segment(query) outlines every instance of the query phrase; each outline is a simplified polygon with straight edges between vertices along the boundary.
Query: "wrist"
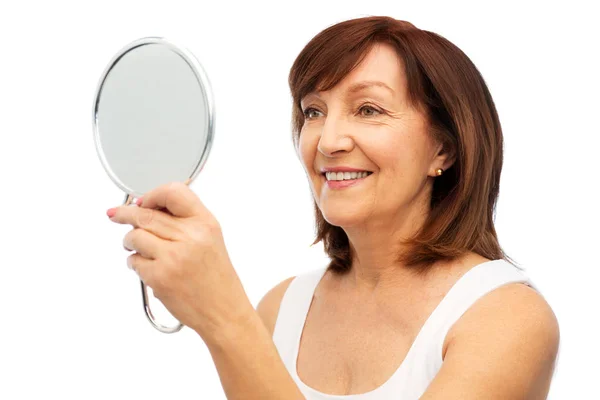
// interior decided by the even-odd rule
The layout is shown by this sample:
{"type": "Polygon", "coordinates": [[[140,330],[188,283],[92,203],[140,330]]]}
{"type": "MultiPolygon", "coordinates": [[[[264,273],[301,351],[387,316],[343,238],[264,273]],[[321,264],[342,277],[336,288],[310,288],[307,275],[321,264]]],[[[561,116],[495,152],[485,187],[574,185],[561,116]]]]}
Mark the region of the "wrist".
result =
{"type": "Polygon", "coordinates": [[[194,329],[202,338],[210,350],[214,350],[219,351],[227,349],[234,345],[238,344],[242,341],[247,340],[251,337],[253,333],[264,327],[261,320],[253,306],[249,303],[243,306],[235,315],[231,315],[226,319],[212,328],[200,333],[199,329],[194,329]]]}

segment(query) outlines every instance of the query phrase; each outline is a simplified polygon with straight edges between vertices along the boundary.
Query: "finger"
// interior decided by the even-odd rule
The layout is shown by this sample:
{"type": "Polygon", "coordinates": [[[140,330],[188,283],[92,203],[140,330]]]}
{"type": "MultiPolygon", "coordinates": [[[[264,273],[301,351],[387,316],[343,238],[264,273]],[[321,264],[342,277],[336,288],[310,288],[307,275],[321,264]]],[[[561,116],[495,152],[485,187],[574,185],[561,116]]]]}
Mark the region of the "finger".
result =
{"type": "Polygon", "coordinates": [[[173,182],[161,186],[145,194],[142,199],[140,207],[153,209],[162,208],[166,209],[175,216],[185,218],[195,216],[208,216],[209,212],[198,197],[185,183],[177,182],[173,182]]]}
{"type": "Polygon", "coordinates": [[[148,280],[151,279],[152,273],[155,267],[155,261],[144,257],[138,253],[134,253],[127,258],[127,266],[135,272],[137,273],[141,280],[149,286],[148,280]]]}
{"type": "Polygon", "coordinates": [[[162,211],[148,208],[144,208],[133,206],[121,206],[116,208],[116,212],[110,219],[114,222],[122,224],[130,224],[135,228],[139,228],[148,231],[156,236],[166,240],[170,240],[174,241],[182,238],[182,231],[180,227],[180,222],[174,217],[162,211]]]}
{"type": "Polygon", "coordinates": [[[145,258],[152,259],[157,259],[161,249],[166,245],[169,244],[164,240],[143,229],[136,228],[126,234],[123,240],[123,246],[130,251],[135,251],[145,258]]]}

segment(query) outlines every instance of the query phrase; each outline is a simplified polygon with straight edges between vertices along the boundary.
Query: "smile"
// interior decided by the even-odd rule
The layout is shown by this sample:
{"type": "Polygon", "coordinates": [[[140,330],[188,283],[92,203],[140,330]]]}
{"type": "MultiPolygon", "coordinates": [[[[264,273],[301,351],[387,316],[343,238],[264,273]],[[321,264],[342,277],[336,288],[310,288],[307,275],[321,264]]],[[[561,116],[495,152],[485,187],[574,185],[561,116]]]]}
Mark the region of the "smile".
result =
{"type": "Polygon", "coordinates": [[[374,173],[365,171],[363,172],[337,172],[339,173],[332,172],[328,172],[322,175],[326,181],[327,187],[331,189],[341,189],[349,187],[354,186],[363,182],[374,173]]]}
{"type": "Polygon", "coordinates": [[[371,174],[373,172],[365,171],[360,171],[356,172],[325,172],[325,176],[328,181],[337,180],[337,181],[346,180],[358,179],[363,178],[371,174]]]}

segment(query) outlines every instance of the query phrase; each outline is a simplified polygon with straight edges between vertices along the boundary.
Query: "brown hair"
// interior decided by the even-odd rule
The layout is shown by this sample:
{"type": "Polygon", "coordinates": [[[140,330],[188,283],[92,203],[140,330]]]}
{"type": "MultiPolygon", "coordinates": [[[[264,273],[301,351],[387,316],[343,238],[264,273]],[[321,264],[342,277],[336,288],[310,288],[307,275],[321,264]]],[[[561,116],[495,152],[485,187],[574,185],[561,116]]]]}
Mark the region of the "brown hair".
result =
{"type": "MultiPolygon", "coordinates": [[[[398,256],[397,260],[418,273],[426,273],[437,260],[453,260],[469,250],[490,259],[508,259],[498,242],[493,220],[503,160],[503,136],[495,105],[483,78],[471,60],[456,46],[438,34],[417,28],[411,23],[383,16],[373,16],[344,21],[324,29],[308,43],[296,58],[289,75],[289,84],[293,100],[292,123],[292,138],[297,149],[304,118],[300,103],[303,97],[314,90],[325,91],[335,86],[362,61],[374,44],[384,43],[392,46],[403,61],[408,84],[407,93],[411,105],[423,111],[429,122],[431,134],[456,156],[454,164],[433,182],[430,214],[417,234],[404,243],[408,251],[398,256]]],[[[313,244],[323,241],[325,251],[330,257],[329,268],[340,274],[351,269],[352,258],[348,238],[343,229],[328,223],[315,202],[316,230],[317,236],[313,244]]]]}

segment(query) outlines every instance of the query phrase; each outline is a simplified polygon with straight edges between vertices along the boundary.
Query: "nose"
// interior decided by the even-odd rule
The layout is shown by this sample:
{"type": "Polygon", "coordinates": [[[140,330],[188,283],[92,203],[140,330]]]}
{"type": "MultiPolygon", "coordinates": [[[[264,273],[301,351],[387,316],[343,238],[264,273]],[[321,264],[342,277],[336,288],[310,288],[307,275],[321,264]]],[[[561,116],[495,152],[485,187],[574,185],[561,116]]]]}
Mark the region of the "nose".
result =
{"type": "Polygon", "coordinates": [[[348,128],[342,118],[336,118],[330,114],[326,119],[323,125],[320,138],[319,137],[318,150],[327,157],[333,157],[336,153],[343,152],[350,152],[354,147],[354,142],[348,134],[347,130],[348,128]]]}

